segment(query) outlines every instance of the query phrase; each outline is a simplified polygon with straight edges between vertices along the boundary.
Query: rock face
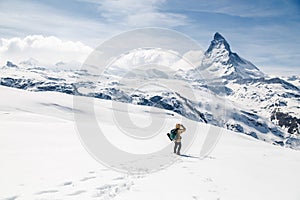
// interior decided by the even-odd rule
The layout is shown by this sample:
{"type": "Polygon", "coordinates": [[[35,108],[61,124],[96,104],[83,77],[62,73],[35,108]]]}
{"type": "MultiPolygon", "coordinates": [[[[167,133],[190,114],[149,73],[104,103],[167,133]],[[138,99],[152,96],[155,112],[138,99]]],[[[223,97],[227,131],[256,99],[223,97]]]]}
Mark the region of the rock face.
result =
{"type": "Polygon", "coordinates": [[[281,112],[279,108],[276,109],[275,108],[271,115],[271,120],[277,125],[283,128],[287,128],[287,132],[292,135],[299,135],[300,133],[300,129],[299,125],[300,123],[300,119],[296,117],[294,117],[286,113],[281,112]]]}
{"type": "Polygon", "coordinates": [[[18,66],[13,63],[14,62],[8,61],[7,60],[6,66],[12,68],[17,68],[18,66]]]}
{"type": "MultiPolygon", "coordinates": [[[[152,68],[133,70],[129,72],[116,66],[109,72],[103,74],[100,81],[91,81],[95,75],[85,70],[78,70],[50,69],[40,66],[35,62],[21,62],[19,67],[11,62],[7,62],[7,65],[1,68],[0,79],[0,85],[33,91],[53,91],[76,95],[86,96],[141,105],[157,107],[173,111],[193,120],[214,125],[252,136],[252,137],[278,145],[300,149],[300,104],[300,89],[292,83],[298,81],[297,77],[284,79],[278,78],[270,78],[264,74],[252,63],[242,58],[238,54],[231,51],[229,43],[220,33],[216,33],[207,51],[199,58],[202,64],[196,69],[204,76],[198,77],[194,69],[190,70],[179,69],[174,75],[170,72],[152,68]],[[171,84],[178,86],[178,90],[171,91],[166,88],[138,88],[128,83],[135,82],[139,85],[150,79],[165,85],[171,84]],[[198,99],[193,99],[188,95],[181,93],[180,85],[183,88],[192,87],[198,99]],[[214,101],[210,98],[214,95],[214,101]]],[[[159,63],[168,63],[170,58],[164,58],[165,52],[160,55],[154,55],[156,51],[146,50],[141,53],[142,57],[153,59],[159,63]]]]}

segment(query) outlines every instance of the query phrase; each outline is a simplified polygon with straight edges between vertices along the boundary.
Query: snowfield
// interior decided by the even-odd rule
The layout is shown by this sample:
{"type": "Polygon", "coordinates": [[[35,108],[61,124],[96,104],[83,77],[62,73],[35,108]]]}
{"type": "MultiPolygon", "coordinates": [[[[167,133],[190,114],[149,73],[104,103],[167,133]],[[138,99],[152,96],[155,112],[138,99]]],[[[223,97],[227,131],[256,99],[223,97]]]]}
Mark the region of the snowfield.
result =
{"type": "MultiPolygon", "coordinates": [[[[73,96],[55,92],[33,92],[0,86],[0,93],[0,200],[70,200],[109,199],[128,200],[138,199],[231,200],[258,200],[277,199],[300,200],[299,184],[300,176],[300,151],[273,145],[255,139],[249,136],[222,129],[222,135],[211,154],[202,160],[198,158],[205,135],[211,126],[206,124],[189,120],[186,126],[188,135],[190,124],[199,127],[195,141],[185,154],[192,157],[173,156],[171,145],[169,156],[174,157],[175,162],[170,166],[149,174],[134,174],[118,172],[104,166],[95,160],[84,148],[76,131],[73,113],[73,96]]],[[[135,145],[132,140],[127,140],[112,118],[112,111],[116,114],[123,112],[122,107],[123,103],[118,103],[114,107],[109,100],[94,99],[97,119],[103,122],[105,129],[114,133],[106,136],[118,146],[137,153],[145,154],[170,145],[166,133],[183,117],[171,111],[166,111],[156,108],[128,104],[128,110],[131,120],[142,127],[148,125],[151,117],[158,118],[164,117],[167,121],[160,133],[153,138],[154,144],[147,144],[148,140],[135,145]]],[[[185,138],[183,134],[183,145],[186,145],[185,138]]],[[[154,163],[159,156],[152,158],[154,163]]]]}

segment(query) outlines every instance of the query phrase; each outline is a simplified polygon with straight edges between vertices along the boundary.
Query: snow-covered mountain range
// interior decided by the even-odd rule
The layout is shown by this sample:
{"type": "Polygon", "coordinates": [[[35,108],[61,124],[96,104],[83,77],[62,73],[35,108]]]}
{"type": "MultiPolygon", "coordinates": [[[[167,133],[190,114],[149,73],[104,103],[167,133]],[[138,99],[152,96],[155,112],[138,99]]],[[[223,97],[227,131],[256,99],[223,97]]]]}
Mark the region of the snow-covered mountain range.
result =
{"type": "Polygon", "coordinates": [[[300,149],[300,98],[299,77],[281,78],[272,78],[262,72],[252,63],[242,58],[238,54],[231,51],[229,44],[221,34],[216,33],[209,47],[205,53],[193,52],[188,55],[193,57],[195,68],[177,68],[173,70],[159,68],[152,66],[141,68],[127,68],[131,65],[135,66],[144,65],[153,61],[159,65],[177,66],[184,65],[182,60],[174,54],[165,51],[146,49],[133,52],[123,56],[123,62],[117,62],[101,75],[100,80],[95,82],[87,80],[93,80],[94,74],[86,70],[61,68],[62,65],[69,65],[62,62],[58,64],[56,68],[49,69],[41,66],[33,59],[16,64],[8,61],[6,66],[1,67],[0,84],[6,86],[32,91],[53,91],[76,95],[80,95],[141,105],[157,107],[173,111],[190,119],[211,124],[248,135],[278,145],[300,149]],[[192,87],[195,99],[186,93],[182,93],[183,88],[192,87]],[[153,80],[160,85],[143,86],[144,80],[153,80]],[[176,85],[181,86],[171,91],[161,86],[176,85]]]}

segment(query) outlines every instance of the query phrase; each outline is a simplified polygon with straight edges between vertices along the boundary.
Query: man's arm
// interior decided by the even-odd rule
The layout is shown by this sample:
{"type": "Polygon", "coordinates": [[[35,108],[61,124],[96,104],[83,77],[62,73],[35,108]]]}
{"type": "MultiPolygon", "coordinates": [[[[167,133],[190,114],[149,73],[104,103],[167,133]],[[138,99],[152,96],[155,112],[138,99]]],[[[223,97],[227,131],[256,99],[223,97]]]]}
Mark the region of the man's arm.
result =
{"type": "Polygon", "coordinates": [[[185,132],[186,130],[186,129],[181,123],[182,132],[185,132]]]}

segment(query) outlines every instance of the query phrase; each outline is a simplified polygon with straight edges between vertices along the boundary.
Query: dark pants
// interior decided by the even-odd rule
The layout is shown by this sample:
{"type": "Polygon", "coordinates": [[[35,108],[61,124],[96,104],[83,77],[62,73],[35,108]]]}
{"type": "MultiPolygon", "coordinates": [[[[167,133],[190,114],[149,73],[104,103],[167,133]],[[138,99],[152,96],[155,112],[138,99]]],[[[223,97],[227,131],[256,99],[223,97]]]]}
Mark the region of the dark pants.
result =
{"type": "Polygon", "coordinates": [[[181,144],[181,142],[175,142],[174,151],[174,153],[180,154],[181,144]],[[177,150],[177,151],[176,152],[176,150],[177,150]]]}

